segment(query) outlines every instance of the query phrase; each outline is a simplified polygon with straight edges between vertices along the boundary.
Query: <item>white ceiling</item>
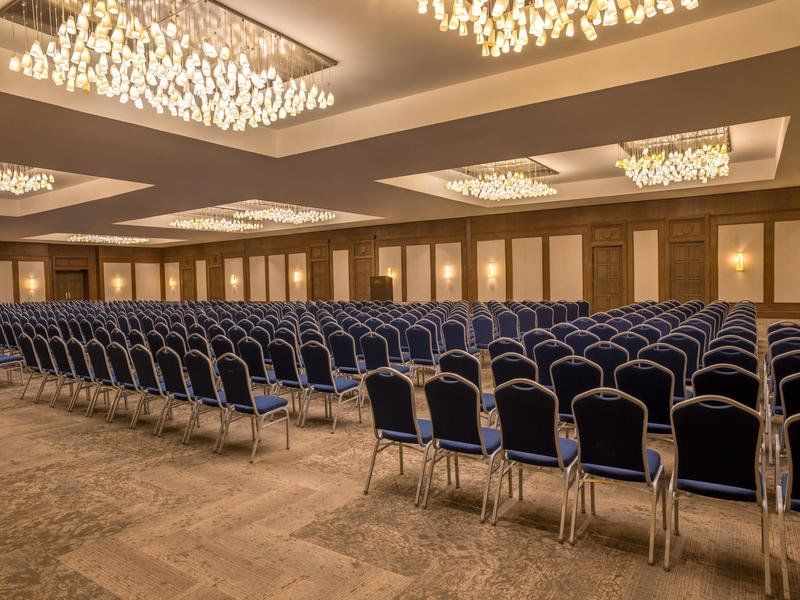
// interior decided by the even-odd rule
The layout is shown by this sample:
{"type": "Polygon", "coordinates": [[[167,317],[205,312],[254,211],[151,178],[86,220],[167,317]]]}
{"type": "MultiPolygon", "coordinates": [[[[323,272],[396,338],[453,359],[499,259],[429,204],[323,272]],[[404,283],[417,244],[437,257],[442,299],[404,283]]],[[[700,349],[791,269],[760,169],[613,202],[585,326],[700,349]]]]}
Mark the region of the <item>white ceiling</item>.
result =
{"type": "MultiPolygon", "coordinates": [[[[341,218],[315,229],[338,228],[367,218],[389,223],[569,205],[648,199],[675,195],[677,189],[636,191],[613,168],[618,141],[734,124],[734,171],[724,182],[678,190],[685,195],[800,185],[799,119],[779,120],[800,113],[800,80],[794,75],[800,59],[800,15],[796,0],[701,0],[700,9],[659,16],[640,26],[624,25],[602,30],[594,44],[576,37],[551,41],[543,50],[530,45],[522,54],[484,60],[470,40],[439,32],[432,17],[417,15],[415,1],[228,0],[230,6],[340,61],[332,72],[337,105],[322,118],[288,121],[280,128],[223,132],[134,109],[106,98],[69,94],[47,82],[37,82],[7,70],[10,27],[0,22],[0,161],[30,164],[64,173],[78,173],[74,184],[21,201],[0,199],[0,239],[15,240],[64,232],[140,235],[188,243],[234,238],[240,236],[177,231],[164,226],[172,213],[255,198],[337,210],[341,218]],[[546,204],[476,206],[441,193],[441,179],[432,174],[428,183],[421,177],[458,166],[532,155],[559,171],[559,195],[546,204]],[[403,187],[378,182],[415,178],[423,179],[403,187]]],[[[266,235],[315,227],[273,227],[266,235]]]]}

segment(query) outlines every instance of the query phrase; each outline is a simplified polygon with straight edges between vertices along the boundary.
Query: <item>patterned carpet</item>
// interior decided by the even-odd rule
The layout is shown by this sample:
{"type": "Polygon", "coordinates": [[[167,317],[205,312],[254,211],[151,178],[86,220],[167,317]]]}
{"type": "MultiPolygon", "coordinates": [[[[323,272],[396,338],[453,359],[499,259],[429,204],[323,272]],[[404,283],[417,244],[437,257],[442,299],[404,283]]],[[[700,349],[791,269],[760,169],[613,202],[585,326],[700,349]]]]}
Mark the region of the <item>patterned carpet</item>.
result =
{"type": "MultiPolygon", "coordinates": [[[[19,399],[20,387],[1,382],[0,391],[0,598],[327,598],[484,598],[488,596],[524,598],[746,598],[763,596],[758,510],[696,498],[682,502],[681,536],[676,540],[671,573],[662,570],[664,536],[658,529],[655,566],[647,565],[648,501],[643,494],[614,487],[597,488],[597,517],[579,514],[576,546],[557,543],[561,481],[556,474],[527,474],[524,502],[505,500],[497,527],[478,522],[485,467],[474,461],[461,461],[461,490],[446,486],[444,463],[437,467],[428,510],[413,507],[420,456],[407,450],[405,476],[398,473],[397,454],[391,450],[379,455],[369,496],[362,493],[373,438],[367,410],[360,426],[353,407],[345,409],[335,436],[331,434],[320,402],[312,404],[306,429],[292,428],[292,448],[281,447],[281,429],[267,430],[254,465],[248,463],[250,432],[246,422],[234,423],[223,456],[210,452],[217,431],[209,414],[188,446],[180,444],[187,413],[178,410],[160,439],[152,436],[153,417],[148,415],[134,432],[121,412],[113,424],[104,423],[104,406],[89,420],[79,411],[65,413],[66,391],[55,406],[19,399]]],[[[793,589],[800,592],[798,520],[790,521],[793,589]]],[[[776,519],[772,520],[773,594],[781,594],[776,519]]],[[[669,472],[672,463],[670,443],[656,440],[652,446],[662,452],[669,472]]]]}

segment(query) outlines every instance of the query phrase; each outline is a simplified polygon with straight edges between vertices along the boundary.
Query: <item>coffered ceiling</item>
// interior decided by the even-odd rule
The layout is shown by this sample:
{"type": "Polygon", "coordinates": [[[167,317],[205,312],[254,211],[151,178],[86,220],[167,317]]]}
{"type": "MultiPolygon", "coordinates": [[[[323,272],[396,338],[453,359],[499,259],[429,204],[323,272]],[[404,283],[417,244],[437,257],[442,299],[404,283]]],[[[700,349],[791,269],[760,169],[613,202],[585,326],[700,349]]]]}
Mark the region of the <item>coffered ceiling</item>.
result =
{"type": "MultiPolygon", "coordinates": [[[[16,199],[0,196],[0,239],[9,241],[69,232],[145,236],[177,244],[233,238],[238,235],[180,231],[168,228],[165,215],[254,198],[348,212],[318,229],[348,227],[353,221],[402,222],[511,211],[800,185],[800,79],[795,76],[800,59],[800,9],[796,0],[701,0],[700,8],[601,31],[598,41],[555,39],[542,49],[530,46],[521,54],[487,59],[465,38],[440,33],[432,19],[417,14],[414,1],[228,0],[228,5],[339,61],[331,71],[337,105],[324,113],[309,113],[275,127],[228,133],[151,114],[103,97],[70,94],[45,82],[34,81],[6,69],[13,39],[8,23],[0,23],[0,161],[27,164],[58,172],[64,185],[44,194],[16,199]],[[618,142],[724,125],[733,125],[734,151],[730,176],[711,183],[641,191],[614,171],[618,142]],[[561,191],[546,202],[473,204],[443,189],[446,173],[453,168],[531,155],[559,172],[561,191]],[[749,142],[737,146],[736,135],[749,142]]],[[[316,227],[276,226],[253,236],[308,230],[316,227]]]]}

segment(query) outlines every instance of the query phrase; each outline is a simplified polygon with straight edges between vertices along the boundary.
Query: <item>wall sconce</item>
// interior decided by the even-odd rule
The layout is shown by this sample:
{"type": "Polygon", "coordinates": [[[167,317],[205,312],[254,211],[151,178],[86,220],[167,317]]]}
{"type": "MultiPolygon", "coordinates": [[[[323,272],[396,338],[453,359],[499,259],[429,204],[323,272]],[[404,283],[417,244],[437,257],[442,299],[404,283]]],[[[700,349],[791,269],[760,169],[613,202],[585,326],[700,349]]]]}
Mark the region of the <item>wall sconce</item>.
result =
{"type": "Polygon", "coordinates": [[[739,252],[735,256],[735,269],[738,273],[744,271],[744,253],[739,252]]]}
{"type": "Polygon", "coordinates": [[[175,291],[177,287],[177,280],[173,277],[171,276],[168,281],[168,287],[169,287],[171,291],[175,291]]]}
{"type": "Polygon", "coordinates": [[[33,295],[39,287],[38,280],[34,274],[30,274],[27,278],[25,287],[29,294],[33,295]]]}
{"type": "Polygon", "coordinates": [[[444,265],[443,270],[443,278],[448,282],[453,279],[454,275],[454,271],[453,266],[448,264],[449,265],[444,265]]]}
{"type": "Polygon", "coordinates": [[[496,263],[492,261],[488,263],[487,268],[487,275],[489,279],[496,279],[498,272],[498,267],[496,263]]]}
{"type": "Polygon", "coordinates": [[[230,277],[229,281],[232,288],[236,289],[238,286],[240,282],[239,276],[233,273],[230,277]]]}
{"type": "Polygon", "coordinates": [[[295,284],[299,284],[302,280],[302,271],[298,268],[296,268],[293,272],[293,281],[295,284]]]}
{"type": "Polygon", "coordinates": [[[111,283],[113,289],[117,294],[121,291],[124,286],[124,280],[121,276],[117,275],[112,278],[111,283]]]}
{"type": "Polygon", "coordinates": [[[388,267],[386,273],[386,274],[388,277],[393,279],[394,277],[394,272],[392,268],[393,267],[388,267]]]}

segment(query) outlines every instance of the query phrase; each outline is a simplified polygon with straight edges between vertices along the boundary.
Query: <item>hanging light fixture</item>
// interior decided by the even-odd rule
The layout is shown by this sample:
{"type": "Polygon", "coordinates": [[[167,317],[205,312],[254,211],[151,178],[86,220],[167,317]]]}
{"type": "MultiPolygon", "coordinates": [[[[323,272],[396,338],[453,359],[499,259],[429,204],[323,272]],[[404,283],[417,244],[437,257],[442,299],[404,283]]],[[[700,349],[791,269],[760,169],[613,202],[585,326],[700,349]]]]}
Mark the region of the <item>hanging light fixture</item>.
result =
{"type": "Polygon", "coordinates": [[[291,224],[295,225],[321,223],[335,219],[336,213],[332,211],[286,204],[276,203],[259,200],[250,200],[233,205],[240,209],[235,213],[237,218],[241,219],[259,221],[269,220],[281,224],[291,224]]]}
{"type": "Polygon", "coordinates": [[[6,163],[0,163],[0,191],[9,192],[15,195],[21,195],[44,190],[51,191],[56,180],[52,174],[37,171],[32,167],[21,165],[6,163]]]}
{"type": "Polygon", "coordinates": [[[241,132],[317,109],[324,110],[335,103],[327,70],[337,62],[212,0],[100,0],[80,2],[73,0],[16,0],[2,11],[2,16],[24,27],[25,52],[11,56],[8,69],[36,79],[48,80],[70,92],[96,93],[142,109],[146,104],[159,114],[167,112],[174,117],[241,132]],[[29,24],[34,40],[29,44],[29,24]]]}
{"type": "Polygon", "coordinates": [[[615,164],[635,183],[638,188],[657,185],[667,186],[673,183],[688,181],[699,181],[705,183],[718,177],[728,176],[730,172],[730,154],[732,150],[729,127],[715,128],[623,143],[619,145],[623,154],[615,164]]]}
{"type": "MultiPolygon", "coordinates": [[[[626,24],[640,24],[659,13],[670,14],[676,9],[673,0],[432,0],[417,0],[418,13],[426,15],[431,4],[433,17],[439,24],[439,29],[444,32],[453,31],[464,37],[472,35],[483,56],[499,57],[512,51],[519,53],[533,40],[538,47],[544,46],[548,40],[563,37],[572,38],[578,26],[589,41],[597,39],[597,28],[617,25],[620,12],[626,24]]],[[[680,0],[680,5],[689,10],[699,7],[699,0],[680,0]]]]}
{"type": "Polygon", "coordinates": [[[263,228],[262,224],[242,219],[236,216],[233,211],[216,207],[197,213],[182,213],[169,223],[170,227],[179,229],[199,231],[233,233],[239,233],[257,231],[263,228]]]}
{"type": "Polygon", "coordinates": [[[555,195],[557,190],[540,179],[555,175],[555,171],[529,158],[524,158],[466,167],[456,170],[460,174],[466,176],[446,182],[447,189],[467,196],[471,196],[484,200],[499,201],[555,195]]]}
{"type": "Polygon", "coordinates": [[[110,245],[142,245],[150,242],[150,238],[141,237],[106,235],[84,234],[71,234],[67,239],[68,242],[77,243],[103,244],[110,245]]]}

